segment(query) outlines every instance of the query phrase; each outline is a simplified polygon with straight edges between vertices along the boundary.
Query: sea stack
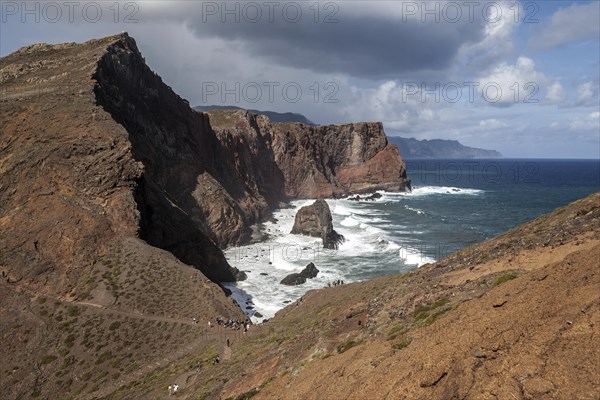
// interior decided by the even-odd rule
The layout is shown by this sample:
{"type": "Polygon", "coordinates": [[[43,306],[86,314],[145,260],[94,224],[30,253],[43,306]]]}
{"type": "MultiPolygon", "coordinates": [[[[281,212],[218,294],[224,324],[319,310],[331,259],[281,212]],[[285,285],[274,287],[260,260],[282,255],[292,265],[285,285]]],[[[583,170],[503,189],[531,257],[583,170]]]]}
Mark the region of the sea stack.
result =
{"type": "Polygon", "coordinates": [[[324,248],[333,249],[337,249],[341,243],[345,241],[344,237],[336,232],[333,228],[331,212],[327,202],[323,198],[315,201],[312,205],[306,206],[301,208],[296,215],[294,225],[291,232],[293,234],[299,234],[322,238],[324,248]]]}

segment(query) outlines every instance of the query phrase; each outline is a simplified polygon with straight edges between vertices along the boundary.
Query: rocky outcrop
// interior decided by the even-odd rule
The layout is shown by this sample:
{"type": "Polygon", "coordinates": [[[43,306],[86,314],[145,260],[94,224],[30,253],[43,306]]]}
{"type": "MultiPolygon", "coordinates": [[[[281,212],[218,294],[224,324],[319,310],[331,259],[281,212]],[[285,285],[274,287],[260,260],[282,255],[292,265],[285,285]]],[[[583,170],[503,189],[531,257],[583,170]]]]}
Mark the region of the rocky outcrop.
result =
{"type": "Polygon", "coordinates": [[[316,277],[319,271],[313,263],[309,263],[300,273],[293,273],[286,276],[279,284],[289,285],[290,286],[304,284],[307,279],[311,279],[316,277]]]}
{"type": "Polygon", "coordinates": [[[340,243],[344,242],[344,237],[336,232],[333,228],[331,212],[327,202],[321,199],[316,201],[311,205],[300,208],[295,217],[295,221],[291,233],[305,235],[322,238],[324,248],[333,249],[337,249],[340,243]]]}
{"type": "MultiPolygon", "coordinates": [[[[267,116],[271,122],[297,122],[302,123],[308,125],[316,125],[305,116],[301,114],[297,113],[288,112],[282,113],[271,111],[264,111],[252,109],[248,109],[248,111],[254,114],[267,116]]],[[[243,110],[241,107],[231,106],[211,105],[209,106],[195,106],[194,109],[198,111],[204,112],[208,112],[216,110],[225,110],[234,109],[243,110]]]]}
{"type": "Polygon", "coordinates": [[[0,239],[3,244],[0,262],[7,266],[13,279],[31,284],[46,284],[58,291],[69,291],[114,238],[120,235],[140,237],[150,244],[169,251],[185,263],[196,267],[214,282],[232,281],[243,276],[227,263],[219,247],[231,242],[242,241],[250,235],[249,225],[269,211],[269,203],[250,185],[257,175],[251,171],[240,177],[235,169],[221,166],[232,165],[238,155],[224,146],[211,129],[206,116],[194,111],[147,67],[132,38],[124,34],[80,44],[38,45],[24,48],[0,60],[0,78],[3,89],[1,181],[0,203],[4,211],[0,239]],[[249,187],[246,191],[235,191],[231,187],[249,187]]]}
{"type": "Polygon", "coordinates": [[[383,196],[379,193],[374,193],[374,194],[362,197],[358,195],[348,197],[347,199],[351,201],[361,201],[359,200],[373,201],[381,199],[383,196]]]}
{"type": "Polygon", "coordinates": [[[216,132],[253,138],[261,137],[268,151],[260,155],[262,162],[269,167],[267,176],[272,181],[271,191],[281,187],[282,193],[276,192],[274,198],[314,198],[335,197],[353,193],[373,192],[377,190],[410,191],[410,181],[406,175],[405,163],[395,145],[389,144],[381,123],[363,123],[314,126],[298,123],[274,123],[262,115],[256,115],[244,110],[225,109],[208,111],[211,126],[216,132]]]}

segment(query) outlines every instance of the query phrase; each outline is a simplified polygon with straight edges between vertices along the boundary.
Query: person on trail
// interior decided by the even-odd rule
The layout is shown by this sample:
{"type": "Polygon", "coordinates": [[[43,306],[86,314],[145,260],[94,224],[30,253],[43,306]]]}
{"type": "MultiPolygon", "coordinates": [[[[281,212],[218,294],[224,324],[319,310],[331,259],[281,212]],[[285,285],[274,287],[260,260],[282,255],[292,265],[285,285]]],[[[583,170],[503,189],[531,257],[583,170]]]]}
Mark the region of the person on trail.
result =
{"type": "Polygon", "coordinates": [[[230,347],[230,340],[231,339],[227,338],[227,347],[230,347]]]}
{"type": "Polygon", "coordinates": [[[176,384],[174,384],[173,387],[173,395],[175,395],[177,393],[179,386],[176,384]]]}
{"type": "Polygon", "coordinates": [[[212,327],[211,322],[209,319],[208,324],[208,328],[211,328],[212,327]]]}
{"type": "Polygon", "coordinates": [[[172,385],[170,385],[168,387],[168,391],[170,397],[173,393],[173,389],[172,385]]]}

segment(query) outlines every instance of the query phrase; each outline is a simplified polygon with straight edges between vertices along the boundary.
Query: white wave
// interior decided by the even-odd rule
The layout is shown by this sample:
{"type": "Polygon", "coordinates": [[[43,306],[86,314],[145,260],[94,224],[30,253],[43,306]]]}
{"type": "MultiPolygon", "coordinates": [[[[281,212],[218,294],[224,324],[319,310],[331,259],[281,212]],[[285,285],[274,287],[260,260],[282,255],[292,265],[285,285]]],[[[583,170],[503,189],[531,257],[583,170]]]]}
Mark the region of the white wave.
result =
{"type": "Polygon", "coordinates": [[[333,201],[334,205],[332,208],[332,214],[340,215],[345,216],[349,216],[353,214],[352,210],[345,205],[338,201],[333,201]]]}
{"type": "MultiPolygon", "coordinates": [[[[343,199],[327,200],[332,211],[334,228],[347,239],[335,250],[324,249],[320,238],[290,234],[296,214],[301,207],[312,204],[315,200],[301,200],[292,202],[290,208],[276,210],[273,214],[277,222],[266,222],[262,225],[269,238],[265,242],[228,249],[224,252],[231,265],[247,272],[248,280],[224,285],[232,291],[232,297],[254,322],[260,322],[265,318],[272,318],[277,311],[300,297],[308,290],[325,287],[327,283],[337,279],[342,279],[349,283],[353,279],[364,279],[371,270],[376,271],[382,266],[388,269],[390,263],[417,267],[433,260],[412,249],[408,249],[393,240],[399,234],[410,236],[421,232],[411,231],[410,227],[401,225],[390,225],[388,220],[389,212],[373,207],[374,202],[356,202],[343,199]],[[279,283],[288,273],[299,272],[310,262],[314,262],[320,272],[316,278],[307,280],[305,284],[298,286],[286,286],[279,283]],[[381,266],[376,262],[385,256],[386,260],[381,266]],[[255,317],[254,312],[259,312],[263,317],[255,317]]],[[[385,198],[400,198],[398,194],[384,194],[385,198]]]]}
{"type": "Polygon", "coordinates": [[[404,208],[410,211],[416,212],[418,214],[425,214],[425,212],[419,209],[410,207],[408,205],[404,205],[404,208]]]}
{"type": "Polygon", "coordinates": [[[348,216],[339,223],[343,226],[350,227],[358,226],[360,223],[360,221],[350,216],[348,216]]]}
{"type": "Polygon", "coordinates": [[[421,187],[417,187],[413,188],[412,192],[384,192],[382,199],[386,201],[395,202],[401,201],[404,197],[418,197],[432,195],[479,195],[486,192],[484,190],[468,188],[463,188],[443,186],[425,186],[421,187]]]}
{"type": "Polygon", "coordinates": [[[413,265],[419,267],[425,264],[435,262],[435,260],[427,256],[421,252],[417,249],[410,247],[406,246],[402,246],[398,251],[400,259],[407,265],[413,265]]]}
{"type": "Polygon", "coordinates": [[[413,188],[412,192],[408,195],[415,196],[422,196],[436,194],[463,195],[478,195],[484,193],[484,191],[479,189],[464,188],[441,186],[425,186],[423,187],[419,187],[413,188]]]}
{"type": "Polygon", "coordinates": [[[386,248],[386,251],[393,251],[398,250],[402,247],[401,246],[391,241],[389,241],[386,248]]]}

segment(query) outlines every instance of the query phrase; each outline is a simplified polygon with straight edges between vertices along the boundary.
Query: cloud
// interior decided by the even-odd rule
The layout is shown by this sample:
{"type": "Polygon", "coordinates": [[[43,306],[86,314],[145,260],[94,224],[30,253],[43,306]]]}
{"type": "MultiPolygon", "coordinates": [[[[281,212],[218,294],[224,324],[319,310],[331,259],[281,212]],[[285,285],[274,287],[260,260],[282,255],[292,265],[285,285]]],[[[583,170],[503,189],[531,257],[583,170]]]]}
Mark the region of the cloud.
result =
{"type": "Polygon", "coordinates": [[[545,103],[552,104],[559,104],[563,102],[566,98],[566,91],[562,85],[559,81],[555,81],[547,88],[547,92],[545,98],[545,103]]]}
{"type": "Polygon", "coordinates": [[[541,88],[546,86],[548,79],[544,74],[536,70],[534,61],[527,57],[522,56],[517,59],[515,64],[511,64],[504,62],[497,66],[486,76],[479,79],[481,95],[490,105],[505,107],[520,103],[539,103],[539,92],[541,88]]]}
{"type": "Polygon", "coordinates": [[[479,125],[481,128],[488,129],[494,129],[503,128],[507,126],[507,124],[495,118],[490,118],[492,119],[488,119],[479,121],[479,125]]]}
{"type": "Polygon", "coordinates": [[[594,135],[597,140],[600,136],[600,112],[592,112],[590,114],[572,119],[569,128],[570,131],[576,133],[590,133],[594,135]]]}
{"type": "Polygon", "coordinates": [[[552,15],[548,22],[542,24],[530,39],[530,45],[536,48],[546,49],[563,46],[573,43],[589,40],[598,40],[600,36],[600,24],[599,20],[600,12],[600,3],[596,0],[586,4],[574,4],[567,8],[561,8],[552,15]]]}
{"type": "Polygon", "coordinates": [[[587,82],[582,84],[577,87],[577,94],[576,105],[583,106],[599,106],[599,95],[598,97],[599,90],[599,86],[597,82],[587,82]]]}
{"type": "MultiPolygon", "coordinates": [[[[208,14],[203,3],[182,2],[149,8],[144,15],[146,20],[163,20],[184,23],[198,38],[218,38],[228,41],[243,43],[245,51],[253,56],[278,65],[309,70],[317,73],[340,74],[371,80],[398,79],[409,73],[419,73],[423,71],[443,71],[450,68],[461,47],[467,43],[476,43],[484,37],[486,25],[480,12],[470,21],[468,10],[461,10],[463,17],[455,23],[446,23],[441,17],[437,23],[434,16],[422,20],[424,10],[419,9],[415,15],[408,15],[405,8],[408,3],[423,7],[423,2],[391,1],[379,1],[374,5],[363,2],[330,2],[336,7],[324,10],[328,3],[282,2],[275,8],[271,19],[267,8],[262,7],[262,15],[255,23],[249,20],[239,2],[213,2],[217,9],[208,14]],[[299,12],[301,16],[297,22],[291,22],[298,12],[294,6],[283,13],[285,4],[301,5],[299,12]],[[229,14],[223,11],[222,7],[230,7],[230,11],[236,9],[236,5],[241,8],[229,14]],[[326,17],[333,13],[334,21],[325,22],[326,17]],[[320,11],[317,17],[315,13],[315,3],[320,11]]],[[[437,1],[441,13],[447,1],[437,1]]]]}
{"type": "Polygon", "coordinates": [[[504,1],[499,2],[494,2],[494,5],[500,8],[500,18],[497,20],[491,20],[483,26],[483,35],[480,40],[472,41],[464,43],[459,50],[456,59],[457,66],[462,71],[467,70],[473,72],[479,72],[484,71],[496,64],[501,60],[507,57],[514,49],[513,36],[521,21],[514,22],[514,2],[504,1]]]}

